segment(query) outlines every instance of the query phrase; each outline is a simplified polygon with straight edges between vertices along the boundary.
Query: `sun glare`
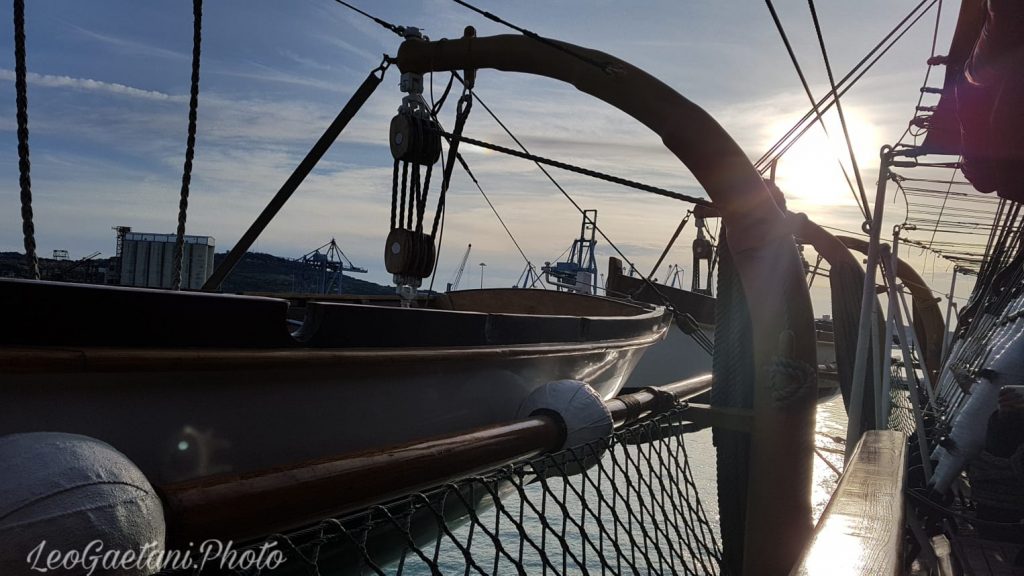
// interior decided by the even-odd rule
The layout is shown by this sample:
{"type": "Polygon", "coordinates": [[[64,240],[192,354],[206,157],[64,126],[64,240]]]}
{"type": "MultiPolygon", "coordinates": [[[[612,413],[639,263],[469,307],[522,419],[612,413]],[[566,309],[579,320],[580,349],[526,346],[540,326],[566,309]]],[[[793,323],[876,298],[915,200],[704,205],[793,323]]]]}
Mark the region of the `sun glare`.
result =
{"type": "MultiPolygon", "coordinates": [[[[803,206],[842,206],[855,204],[839,162],[845,167],[851,183],[856,187],[856,181],[838,117],[831,113],[826,119],[829,136],[817,125],[807,132],[778,162],[776,180],[788,198],[803,206]]],[[[880,142],[877,128],[857,109],[844,109],[851,139],[865,187],[872,188],[874,180],[873,171],[877,169],[877,159],[880,142]]],[[[778,138],[788,130],[790,126],[788,118],[772,128],[773,138],[778,138]]]]}

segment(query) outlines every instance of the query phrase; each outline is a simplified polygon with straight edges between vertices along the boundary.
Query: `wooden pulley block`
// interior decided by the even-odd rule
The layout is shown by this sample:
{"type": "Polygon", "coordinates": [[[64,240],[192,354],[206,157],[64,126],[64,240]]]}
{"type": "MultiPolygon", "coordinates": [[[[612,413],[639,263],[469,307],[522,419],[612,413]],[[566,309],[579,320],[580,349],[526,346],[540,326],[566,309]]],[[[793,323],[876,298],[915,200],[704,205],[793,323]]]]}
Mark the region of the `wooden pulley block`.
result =
{"type": "Polygon", "coordinates": [[[698,238],[693,241],[693,252],[695,257],[700,258],[710,258],[713,254],[713,248],[711,244],[707,239],[698,238]]]}
{"type": "Polygon", "coordinates": [[[432,165],[438,161],[441,150],[441,139],[439,127],[431,120],[423,118],[404,112],[400,112],[391,120],[389,142],[393,157],[397,160],[423,165],[432,165]]]}
{"type": "Polygon", "coordinates": [[[385,263],[387,271],[392,274],[422,278],[426,278],[432,273],[435,261],[435,250],[433,239],[430,235],[405,229],[392,229],[386,241],[385,256],[385,263]]]}

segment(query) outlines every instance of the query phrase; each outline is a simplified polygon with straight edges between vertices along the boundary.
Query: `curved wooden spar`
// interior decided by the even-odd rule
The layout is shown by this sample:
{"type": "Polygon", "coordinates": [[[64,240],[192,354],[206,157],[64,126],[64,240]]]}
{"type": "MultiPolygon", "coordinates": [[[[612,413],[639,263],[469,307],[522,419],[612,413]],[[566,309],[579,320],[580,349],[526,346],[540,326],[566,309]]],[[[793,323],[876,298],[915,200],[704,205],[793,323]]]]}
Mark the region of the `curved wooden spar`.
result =
{"type": "Polygon", "coordinates": [[[813,315],[801,264],[785,217],[772,200],[762,180],[740,147],[707,112],[643,70],[601,52],[559,42],[562,50],[523,36],[506,35],[431,42],[412,38],[403,43],[398,53],[398,66],[403,72],[424,73],[435,71],[494,69],[538,75],[564,81],[634,117],[660,136],[667,148],[688,167],[710,196],[728,230],[731,249],[750,307],[757,374],[751,449],[751,480],[749,484],[744,573],[787,574],[810,533],[810,491],[816,387],[812,373],[816,365],[813,315]],[[578,56],[607,65],[598,67],[578,56]],[[784,366],[798,370],[778,370],[784,366]]]}
{"type": "Polygon", "coordinates": [[[489,37],[428,42],[413,39],[403,43],[398,52],[397,62],[401,72],[427,72],[485,68],[544,76],[571,84],[579,90],[602,100],[635,118],[660,136],[665,144],[694,174],[725,219],[741,230],[730,234],[730,241],[743,248],[787,233],[780,228],[783,216],[768,194],[760,177],[745,154],[719,124],[705,111],[656,78],[625,62],[598,51],[563,43],[572,52],[595,60],[609,63],[610,74],[569,54],[519,35],[500,35],[489,37]]]}
{"type": "MultiPolygon", "coordinates": [[[[809,243],[830,266],[830,289],[834,328],[836,358],[841,389],[848,414],[851,412],[853,368],[859,325],[859,314],[861,303],[861,290],[864,274],[862,266],[842,241],[812,221],[805,214],[796,214],[799,220],[798,235],[802,241],[809,243]]],[[[878,426],[875,407],[875,390],[869,387],[865,389],[861,411],[862,421],[860,429],[865,430],[874,429],[878,426]]],[[[873,346],[870,353],[880,358],[885,358],[882,346],[873,346]]],[[[885,332],[880,319],[877,327],[879,335],[885,332]]]]}

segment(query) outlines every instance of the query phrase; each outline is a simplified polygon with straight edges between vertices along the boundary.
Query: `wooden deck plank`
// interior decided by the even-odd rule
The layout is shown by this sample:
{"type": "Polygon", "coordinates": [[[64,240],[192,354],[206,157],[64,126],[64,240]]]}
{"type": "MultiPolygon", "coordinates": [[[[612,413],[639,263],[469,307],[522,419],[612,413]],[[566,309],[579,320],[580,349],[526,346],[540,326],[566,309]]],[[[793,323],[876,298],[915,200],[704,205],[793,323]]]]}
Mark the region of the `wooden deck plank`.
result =
{"type": "Polygon", "coordinates": [[[905,463],[905,436],[896,431],[868,431],[861,439],[832,498],[824,511],[812,538],[790,576],[847,575],[875,575],[896,574],[900,567],[901,536],[903,529],[903,494],[905,463]]]}

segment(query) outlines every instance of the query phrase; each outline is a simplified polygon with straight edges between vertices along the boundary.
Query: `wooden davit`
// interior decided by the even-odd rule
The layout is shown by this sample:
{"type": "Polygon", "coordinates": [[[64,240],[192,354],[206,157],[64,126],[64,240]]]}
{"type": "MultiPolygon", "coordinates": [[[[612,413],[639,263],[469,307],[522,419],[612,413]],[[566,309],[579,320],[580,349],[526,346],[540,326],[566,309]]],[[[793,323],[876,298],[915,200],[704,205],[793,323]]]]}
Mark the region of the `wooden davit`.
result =
{"type": "Polygon", "coordinates": [[[772,380],[768,367],[778,356],[812,367],[816,366],[813,315],[803,272],[787,219],[773,201],[763,181],[739,146],[707,112],[643,70],[601,52],[563,43],[541,43],[527,37],[506,35],[476,38],[469,34],[463,39],[432,42],[412,38],[401,45],[397,61],[402,72],[428,73],[437,71],[491,69],[540,75],[566,82],[632,116],[660,136],[667,148],[683,162],[709,194],[728,231],[731,249],[749,304],[753,331],[755,378],[755,418],[752,431],[751,474],[745,543],[744,573],[785,574],[790,570],[811,530],[809,494],[812,467],[813,419],[816,392],[813,380],[804,384],[784,407],[771,398],[772,380]]]}

